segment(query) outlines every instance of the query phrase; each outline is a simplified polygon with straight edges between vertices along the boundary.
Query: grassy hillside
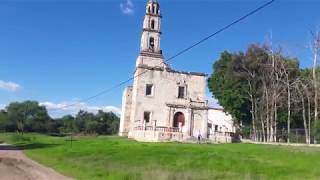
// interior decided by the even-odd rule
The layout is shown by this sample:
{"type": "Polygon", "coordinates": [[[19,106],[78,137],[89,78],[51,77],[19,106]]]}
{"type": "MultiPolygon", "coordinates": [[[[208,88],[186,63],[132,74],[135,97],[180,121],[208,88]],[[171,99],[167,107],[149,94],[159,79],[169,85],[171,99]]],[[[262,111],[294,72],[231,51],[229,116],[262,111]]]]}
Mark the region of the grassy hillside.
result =
{"type": "Polygon", "coordinates": [[[22,138],[19,136],[11,134],[0,134],[0,142],[3,141],[19,145],[29,157],[66,175],[79,179],[138,179],[155,180],[168,179],[172,180],[195,179],[279,179],[320,179],[320,149],[303,147],[286,147],[262,145],[242,144],[210,145],[200,144],[179,144],[169,143],[165,144],[139,143],[124,138],[114,137],[85,137],[77,138],[71,145],[68,137],[52,137],[43,135],[31,134],[27,134],[22,138]]]}

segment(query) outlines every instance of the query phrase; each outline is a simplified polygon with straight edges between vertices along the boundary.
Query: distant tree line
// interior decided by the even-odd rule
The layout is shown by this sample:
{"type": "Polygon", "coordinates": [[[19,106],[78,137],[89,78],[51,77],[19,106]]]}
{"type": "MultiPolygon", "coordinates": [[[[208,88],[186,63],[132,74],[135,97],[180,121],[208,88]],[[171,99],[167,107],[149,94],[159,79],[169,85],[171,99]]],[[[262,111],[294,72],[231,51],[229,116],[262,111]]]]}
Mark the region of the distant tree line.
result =
{"type": "Polygon", "coordinates": [[[34,101],[25,101],[23,102],[14,102],[8,105],[4,110],[0,110],[0,132],[19,132],[21,133],[28,132],[64,134],[74,133],[89,134],[99,134],[108,135],[117,134],[119,127],[119,123],[120,121],[118,116],[111,112],[104,112],[100,110],[96,114],[80,110],[75,116],[69,115],[64,116],[60,118],[51,118],[45,106],[41,106],[38,102],[34,101]]]}
{"type": "Polygon", "coordinates": [[[226,51],[222,53],[220,59],[213,64],[213,72],[208,81],[208,85],[210,90],[227,112],[233,116],[235,121],[242,127],[242,131],[250,131],[251,137],[254,141],[273,142],[279,142],[281,139],[290,143],[291,131],[294,128],[302,129],[306,143],[316,143],[320,138],[320,122],[318,114],[319,108],[319,79],[320,69],[317,64],[320,50],[320,33],[314,33],[311,45],[311,50],[313,67],[302,69],[300,68],[298,59],[286,56],[280,48],[276,50],[269,44],[260,45],[256,44],[250,45],[246,51],[233,53],[226,51]]]}

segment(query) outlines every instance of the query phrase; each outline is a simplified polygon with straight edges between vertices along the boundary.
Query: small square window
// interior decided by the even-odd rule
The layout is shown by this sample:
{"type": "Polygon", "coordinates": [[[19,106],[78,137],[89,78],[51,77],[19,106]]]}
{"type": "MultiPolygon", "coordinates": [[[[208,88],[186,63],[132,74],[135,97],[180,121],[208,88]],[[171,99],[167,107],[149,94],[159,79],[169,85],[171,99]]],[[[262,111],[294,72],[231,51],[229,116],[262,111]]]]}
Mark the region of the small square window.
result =
{"type": "Polygon", "coordinates": [[[147,123],[149,123],[151,118],[151,113],[149,112],[144,112],[144,121],[147,123]]]}
{"type": "Polygon", "coordinates": [[[218,125],[215,125],[215,130],[217,133],[218,129],[218,125]]]}
{"type": "Polygon", "coordinates": [[[185,98],[185,87],[181,86],[179,86],[178,91],[178,98],[185,98]]]}
{"type": "Polygon", "coordinates": [[[146,96],[152,96],[153,94],[153,85],[151,84],[147,84],[146,87],[146,96]]]}

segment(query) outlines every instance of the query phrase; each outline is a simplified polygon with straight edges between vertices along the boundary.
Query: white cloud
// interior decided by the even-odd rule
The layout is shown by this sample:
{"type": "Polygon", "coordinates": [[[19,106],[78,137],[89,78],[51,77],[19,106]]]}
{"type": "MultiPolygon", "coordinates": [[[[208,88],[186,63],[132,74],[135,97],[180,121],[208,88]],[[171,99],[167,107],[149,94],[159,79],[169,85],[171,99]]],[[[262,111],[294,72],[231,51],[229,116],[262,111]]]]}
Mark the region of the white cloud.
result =
{"type": "Polygon", "coordinates": [[[8,82],[1,80],[0,81],[0,89],[6,90],[11,92],[15,92],[17,91],[22,87],[18,84],[13,82],[8,82]]]}
{"type": "Polygon", "coordinates": [[[0,105],[0,110],[4,110],[5,109],[5,105],[1,104],[0,105]]]}
{"type": "Polygon", "coordinates": [[[51,117],[56,118],[61,117],[68,114],[75,115],[81,110],[88,111],[86,112],[96,113],[100,110],[104,111],[105,112],[112,112],[119,116],[120,116],[121,112],[122,111],[118,108],[114,106],[91,106],[85,103],[81,102],[78,103],[72,102],[55,103],[51,102],[43,102],[39,104],[47,108],[47,109],[51,117]]]}
{"type": "Polygon", "coordinates": [[[120,9],[123,14],[130,15],[134,14],[134,6],[132,0],[128,0],[124,3],[120,3],[120,9]]]}

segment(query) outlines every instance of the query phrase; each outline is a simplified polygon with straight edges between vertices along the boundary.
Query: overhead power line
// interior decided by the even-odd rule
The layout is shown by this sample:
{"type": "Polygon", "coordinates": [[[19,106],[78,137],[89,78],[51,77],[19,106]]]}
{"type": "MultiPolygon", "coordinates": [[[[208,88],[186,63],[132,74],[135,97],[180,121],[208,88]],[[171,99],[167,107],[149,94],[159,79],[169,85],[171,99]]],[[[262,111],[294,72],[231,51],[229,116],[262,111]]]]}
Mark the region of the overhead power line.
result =
{"type": "MultiPolygon", "coordinates": [[[[188,47],[180,51],[163,62],[165,62],[166,63],[185,53],[189,51],[195,47],[205,42],[215,36],[219,34],[233,26],[242,21],[255,14],[261,10],[265,8],[275,2],[275,0],[272,0],[267,2],[253,10],[244,15],[232,22],[221,28],[215,32],[209,35],[195,43],[188,47]]],[[[144,71],[128,79],[117,84],[94,95],[81,100],[79,103],[81,102],[87,102],[91,100],[109,92],[115,89],[124,85],[129,82],[135,78],[140,76],[147,72],[148,71],[144,71]]],[[[77,105],[78,103],[73,103],[75,104],[73,104],[67,105],[63,108],[77,105]]]]}

